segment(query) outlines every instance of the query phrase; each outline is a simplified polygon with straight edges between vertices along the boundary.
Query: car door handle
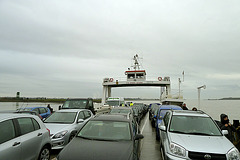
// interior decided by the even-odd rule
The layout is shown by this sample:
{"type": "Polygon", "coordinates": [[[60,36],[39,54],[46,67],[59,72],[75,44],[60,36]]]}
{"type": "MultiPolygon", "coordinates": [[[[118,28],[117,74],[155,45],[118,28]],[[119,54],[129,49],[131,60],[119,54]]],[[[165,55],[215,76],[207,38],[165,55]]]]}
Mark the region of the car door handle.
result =
{"type": "Polygon", "coordinates": [[[43,133],[38,133],[37,137],[38,136],[41,136],[42,134],[43,133]]]}
{"type": "Polygon", "coordinates": [[[20,142],[16,142],[11,146],[16,146],[20,144],[20,142]]]}

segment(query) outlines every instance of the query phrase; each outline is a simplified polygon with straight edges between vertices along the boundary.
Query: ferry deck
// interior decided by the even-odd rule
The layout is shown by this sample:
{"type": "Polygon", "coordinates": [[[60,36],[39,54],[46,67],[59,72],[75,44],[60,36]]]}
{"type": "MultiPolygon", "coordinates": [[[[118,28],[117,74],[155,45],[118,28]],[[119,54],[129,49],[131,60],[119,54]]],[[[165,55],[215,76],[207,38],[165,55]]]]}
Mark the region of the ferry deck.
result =
{"type": "MultiPolygon", "coordinates": [[[[150,160],[148,159],[155,160],[162,160],[161,158],[161,154],[160,150],[159,141],[156,140],[155,135],[155,128],[152,127],[148,117],[149,111],[142,120],[140,126],[140,130],[144,136],[144,137],[141,141],[141,145],[140,150],[141,154],[140,156],[140,160],[150,160]]],[[[56,160],[55,156],[56,157],[60,151],[61,150],[56,150],[58,151],[53,151],[51,155],[51,160],[56,160]]]]}

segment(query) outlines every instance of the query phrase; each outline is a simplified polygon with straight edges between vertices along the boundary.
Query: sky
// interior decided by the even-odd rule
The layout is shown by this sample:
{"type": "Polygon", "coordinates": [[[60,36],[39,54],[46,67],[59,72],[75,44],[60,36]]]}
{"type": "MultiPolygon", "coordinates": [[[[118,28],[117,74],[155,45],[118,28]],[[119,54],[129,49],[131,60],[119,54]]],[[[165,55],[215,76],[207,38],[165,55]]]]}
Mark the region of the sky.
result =
{"type": "MultiPolygon", "coordinates": [[[[110,77],[125,78],[124,72],[132,65],[132,59],[135,54],[139,55],[142,66],[147,72],[147,77],[170,76],[172,92],[178,92],[178,77],[183,81],[182,73],[184,70],[184,81],[180,85],[185,99],[197,99],[197,87],[206,85],[206,89],[201,89],[201,97],[206,99],[211,98],[234,97],[240,97],[240,15],[240,0],[227,1],[223,0],[199,0],[195,1],[185,0],[130,0],[50,0],[46,1],[38,0],[0,0],[0,97],[15,96],[16,92],[20,92],[22,97],[74,98],[79,97],[102,98],[102,84],[103,78],[110,77]]],[[[112,96],[123,97],[158,98],[161,92],[158,87],[146,87],[134,88],[112,88],[112,96]]]]}

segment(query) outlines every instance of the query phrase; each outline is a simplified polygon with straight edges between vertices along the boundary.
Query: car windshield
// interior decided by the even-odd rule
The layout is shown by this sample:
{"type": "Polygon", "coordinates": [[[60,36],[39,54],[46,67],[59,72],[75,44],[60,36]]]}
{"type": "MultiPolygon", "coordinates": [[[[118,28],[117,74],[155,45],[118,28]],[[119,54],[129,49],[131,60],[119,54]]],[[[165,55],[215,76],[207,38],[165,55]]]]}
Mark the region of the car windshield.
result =
{"type": "Polygon", "coordinates": [[[169,129],[170,132],[180,133],[185,134],[202,135],[215,136],[219,136],[223,135],[221,133],[211,118],[207,117],[188,116],[176,116],[176,115],[172,117],[172,120],[169,129]]]}
{"type": "Polygon", "coordinates": [[[98,140],[114,141],[127,140],[131,140],[131,134],[129,124],[128,122],[123,122],[105,121],[89,121],[82,129],[78,134],[77,136],[82,138],[98,140]]]}
{"type": "Polygon", "coordinates": [[[44,123],[59,123],[70,124],[74,122],[75,120],[75,118],[77,114],[76,112],[56,112],[54,113],[45,120],[44,123]]]}
{"type": "Polygon", "coordinates": [[[113,109],[109,112],[112,114],[117,113],[124,113],[122,114],[130,113],[130,110],[126,109],[113,109]]]}
{"type": "Polygon", "coordinates": [[[68,100],[64,103],[62,108],[69,109],[82,109],[86,108],[87,102],[87,100],[83,100],[80,99],[76,100],[68,100]]]}
{"type": "Polygon", "coordinates": [[[107,101],[107,104],[110,106],[119,106],[119,101],[107,101]]]}

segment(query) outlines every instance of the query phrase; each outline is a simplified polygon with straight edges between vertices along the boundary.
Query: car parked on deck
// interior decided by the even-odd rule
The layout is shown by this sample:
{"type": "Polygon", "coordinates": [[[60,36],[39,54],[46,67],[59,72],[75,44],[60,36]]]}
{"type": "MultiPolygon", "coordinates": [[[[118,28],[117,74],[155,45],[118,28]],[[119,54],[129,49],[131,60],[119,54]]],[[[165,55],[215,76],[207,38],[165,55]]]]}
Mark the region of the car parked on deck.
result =
{"type": "Polygon", "coordinates": [[[159,124],[160,132],[160,147],[162,158],[164,160],[188,160],[192,159],[197,160],[240,160],[239,151],[234,146],[224,135],[229,132],[226,130],[221,131],[213,119],[208,115],[202,111],[170,110],[165,115],[161,124],[159,124]]]}
{"type": "Polygon", "coordinates": [[[50,160],[51,141],[50,139],[49,132],[41,120],[37,116],[28,114],[5,113],[0,113],[0,130],[1,128],[0,135],[0,159],[3,160],[50,160]]]}
{"type": "Polygon", "coordinates": [[[93,115],[91,111],[86,109],[69,109],[65,110],[59,110],[55,112],[44,121],[45,126],[50,130],[50,135],[52,143],[52,149],[61,149],[65,147],[71,140],[85,123],[91,118],[93,117],[93,115]]]}
{"type": "Polygon", "coordinates": [[[149,106],[149,120],[152,120],[154,111],[152,110],[156,110],[153,108],[158,108],[158,106],[162,105],[159,103],[151,103],[149,106]]]}
{"type": "Polygon", "coordinates": [[[160,123],[161,123],[163,118],[165,115],[167,111],[172,110],[182,110],[182,108],[176,105],[161,105],[159,109],[157,111],[156,117],[154,118],[155,120],[156,125],[155,123],[156,131],[156,140],[159,140],[160,135],[159,132],[159,127],[158,127],[160,123]]]}
{"type": "Polygon", "coordinates": [[[24,108],[20,108],[17,110],[22,111],[33,111],[39,114],[42,118],[46,118],[51,115],[51,112],[49,108],[45,107],[26,107],[24,108]]]}
{"type": "Polygon", "coordinates": [[[129,115],[129,117],[133,118],[133,112],[132,108],[128,107],[115,107],[111,109],[109,113],[110,114],[120,114],[127,115],[125,114],[129,115]]]}
{"type": "Polygon", "coordinates": [[[131,119],[129,119],[124,115],[108,115],[102,114],[104,115],[99,115],[89,120],[74,138],[58,155],[57,160],[74,160],[78,159],[93,160],[133,160],[139,159],[139,151],[140,147],[139,142],[143,137],[143,135],[139,134],[133,123],[131,119]]]}

